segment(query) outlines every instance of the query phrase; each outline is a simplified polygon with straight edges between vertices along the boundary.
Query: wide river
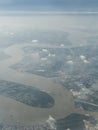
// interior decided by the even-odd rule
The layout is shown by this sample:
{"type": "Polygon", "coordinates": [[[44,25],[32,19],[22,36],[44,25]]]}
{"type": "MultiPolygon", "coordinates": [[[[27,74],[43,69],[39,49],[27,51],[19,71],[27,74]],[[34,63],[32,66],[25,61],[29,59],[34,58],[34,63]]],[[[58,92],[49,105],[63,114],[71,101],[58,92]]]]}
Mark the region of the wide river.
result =
{"type": "Polygon", "coordinates": [[[46,92],[51,96],[54,98],[55,102],[54,106],[50,108],[43,108],[31,107],[22,103],[16,101],[10,98],[4,97],[5,96],[0,96],[0,118],[2,122],[2,120],[5,122],[9,123],[13,123],[13,124],[18,122],[21,124],[27,124],[37,123],[41,121],[44,121],[48,119],[49,115],[51,115],[56,119],[62,118],[66,116],[71,113],[74,109],[74,104],[73,97],[71,93],[65,89],[59,84],[54,83],[53,80],[39,76],[27,73],[23,73],[12,69],[9,67],[19,62],[23,57],[23,53],[24,53],[22,49],[23,47],[28,45],[24,44],[26,45],[14,45],[9,47],[4,50],[5,53],[11,57],[5,60],[1,61],[0,62],[0,79],[3,80],[9,81],[26,85],[28,86],[35,87],[41,90],[46,92]]]}

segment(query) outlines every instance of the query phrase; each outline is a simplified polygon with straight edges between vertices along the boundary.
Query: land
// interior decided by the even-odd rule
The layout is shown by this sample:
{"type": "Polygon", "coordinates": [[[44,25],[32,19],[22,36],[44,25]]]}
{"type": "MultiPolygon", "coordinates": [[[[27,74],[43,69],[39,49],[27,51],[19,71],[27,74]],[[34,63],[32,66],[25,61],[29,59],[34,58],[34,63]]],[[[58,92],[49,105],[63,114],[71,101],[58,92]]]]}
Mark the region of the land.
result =
{"type": "Polygon", "coordinates": [[[98,29],[96,20],[98,19],[97,16],[93,16],[89,15],[89,17],[82,15],[83,16],[78,15],[62,16],[55,15],[57,16],[49,16],[17,17],[11,17],[12,22],[6,17],[0,18],[1,21],[3,21],[0,27],[0,92],[0,128],[5,130],[10,129],[14,130],[17,129],[40,129],[44,130],[48,129],[50,130],[52,129],[45,124],[47,120],[51,115],[56,122],[57,130],[63,130],[67,129],[74,130],[85,130],[85,123],[83,120],[89,121],[91,125],[98,127],[98,87],[98,44],[97,46],[98,38],[98,29]]]}

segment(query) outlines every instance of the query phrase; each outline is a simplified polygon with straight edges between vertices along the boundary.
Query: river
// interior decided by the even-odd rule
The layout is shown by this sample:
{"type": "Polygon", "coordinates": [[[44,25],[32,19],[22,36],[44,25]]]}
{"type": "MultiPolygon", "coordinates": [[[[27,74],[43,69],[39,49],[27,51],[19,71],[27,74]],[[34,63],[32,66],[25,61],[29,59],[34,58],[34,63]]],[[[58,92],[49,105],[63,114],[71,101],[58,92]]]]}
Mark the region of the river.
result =
{"type": "Polygon", "coordinates": [[[44,121],[48,119],[49,115],[52,115],[55,119],[59,119],[64,117],[70,114],[74,109],[74,103],[72,94],[67,90],[65,89],[59,84],[54,83],[51,79],[50,79],[32,74],[27,73],[23,73],[12,69],[9,67],[19,62],[23,57],[23,52],[22,48],[27,46],[29,44],[24,44],[26,45],[14,45],[9,47],[4,50],[5,53],[11,57],[5,60],[1,61],[0,62],[0,79],[12,82],[23,84],[28,86],[35,87],[41,90],[46,92],[51,96],[52,96],[55,101],[55,105],[51,108],[41,108],[31,107],[24,104],[16,101],[12,99],[6,97],[0,96],[0,119],[3,120],[8,123],[14,123],[18,122],[21,124],[29,124],[36,123],[44,121]],[[13,120],[9,117],[12,115],[13,115],[13,120]]]}

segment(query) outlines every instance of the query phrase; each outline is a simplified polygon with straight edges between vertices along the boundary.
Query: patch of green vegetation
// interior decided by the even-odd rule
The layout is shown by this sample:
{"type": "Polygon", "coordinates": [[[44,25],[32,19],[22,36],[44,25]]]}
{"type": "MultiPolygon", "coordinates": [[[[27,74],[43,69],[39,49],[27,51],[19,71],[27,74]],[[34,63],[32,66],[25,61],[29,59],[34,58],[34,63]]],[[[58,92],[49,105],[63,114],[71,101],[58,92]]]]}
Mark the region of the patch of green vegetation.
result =
{"type": "Polygon", "coordinates": [[[50,95],[45,92],[43,92],[33,87],[29,86],[27,86],[20,84],[6,81],[0,80],[0,95],[2,95],[6,97],[8,97],[17,101],[33,107],[45,108],[49,108],[53,106],[54,104],[54,100],[50,95]]]}
{"type": "Polygon", "coordinates": [[[92,117],[78,114],[73,113],[73,114],[70,115],[63,119],[58,120],[57,123],[57,130],[65,130],[69,128],[71,129],[69,130],[85,130],[85,127],[83,121],[84,120],[90,121],[92,124],[96,124],[96,120],[92,117]]]}

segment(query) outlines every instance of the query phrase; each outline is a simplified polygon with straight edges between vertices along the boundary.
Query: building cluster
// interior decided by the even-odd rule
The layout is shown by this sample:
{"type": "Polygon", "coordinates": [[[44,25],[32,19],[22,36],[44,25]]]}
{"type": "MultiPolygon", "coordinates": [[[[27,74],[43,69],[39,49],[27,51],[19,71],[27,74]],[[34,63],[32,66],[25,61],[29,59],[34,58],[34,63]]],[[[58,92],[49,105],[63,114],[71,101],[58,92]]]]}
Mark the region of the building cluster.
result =
{"type": "Polygon", "coordinates": [[[0,130],[57,130],[55,128],[51,128],[47,123],[45,124],[36,125],[28,126],[24,126],[14,125],[16,126],[11,125],[7,125],[1,124],[0,126],[0,130]]]}

